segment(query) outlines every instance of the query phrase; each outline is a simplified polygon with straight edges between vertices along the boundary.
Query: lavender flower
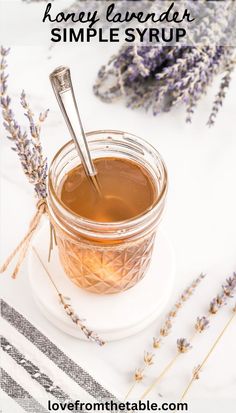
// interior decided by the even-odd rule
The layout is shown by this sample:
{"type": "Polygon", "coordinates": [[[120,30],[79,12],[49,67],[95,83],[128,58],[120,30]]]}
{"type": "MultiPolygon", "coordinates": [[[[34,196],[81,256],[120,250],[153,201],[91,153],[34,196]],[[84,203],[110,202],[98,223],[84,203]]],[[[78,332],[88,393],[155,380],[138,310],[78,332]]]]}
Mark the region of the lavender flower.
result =
{"type": "Polygon", "coordinates": [[[155,349],[159,349],[161,346],[161,339],[159,338],[155,338],[154,336],[153,341],[153,348],[155,349]]]}
{"type": "Polygon", "coordinates": [[[153,353],[145,352],[144,357],[144,362],[147,366],[151,366],[153,364],[153,360],[155,355],[153,353]]]}
{"type": "Polygon", "coordinates": [[[177,340],[177,348],[179,353],[185,353],[191,349],[191,345],[185,338],[181,338],[177,340]]]}
{"type": "Polygon", "coordinates": [[[47,118],[48,110],[40,114],[37,122],[35,123],[33,111],[30,109],[24,90],[21,95],[21,104],[25,111],[25,115],[28,119],[30,126],[30,130],[31,138],[29,138],[27,132],[23,132],[20,126],[15,119],[11,106],[11,100],[7,93],[7,82],[8,76],[4,73],[7,66],[6,58],[9,53],[9,49],[1,47],[0,54],[1,58],[0,69],[0,104],[4,121],[3,124],[8,134],[8,138],[12,141],[13,145],[12,149],[18,154],[23,170],[28,179],[34,186],[36,194],[39,200],[47,198],[46,180],[47,178],[47,159],[43,156],[41,143],[40,140],[41,124],[47,118]]]}
{"type": "Polygon", "coordinates": [[[236,273],[234,273],[232,277],[227,278],[225,282],[222,287],[222,292],[215,297],[213,299],[210,304],[209,308],[209,312],[212,314],[216,314],[220,308],[226,304],[229,298],[233,298],[235,294],[236,288],[236,273]]]}
{"type": "Polygon", "coordinates": [[[216,299],[214,298],[211,302],[210,304],[209,311],[211,314],[216,314],[218,311],[219,307],[216,299]]]}
{"type": "Polygon", "coordinates": [[[226,279],[226,283],[222,286],[224,294],[228,297],[233,297],[234,293],[236,289],[236,273],[234,273],[233,276],[226,279]]]}
{"type": "Polygon", "coordinates": [[[134,381],[138,383],[142,381],[144,377],[143,369],[138,368],[138,369],[135,370],[134,377],[134,381]]]}
{"type": "Polygon", "coordinates": [[[209,326],[209,322],[210,323],[208,318],[204,316],[202,318],[198,317],[195,325],[195,330],[200,333],[201,333],[206,330],[209,326]]]}
{"type": "Polygon", "coordinates": [[[193,369],[193,379],[195,380],[199,380],[200,378],[201,366],[199,365],[197,366],[193,369]]]}
{"type": "Polygon", "coordinates": [[[168,336],[172,326],[172,324],[170,320],[171,319],[167,319],[164,324],[160,330],[160,335],[164,337],[168,336]]]}

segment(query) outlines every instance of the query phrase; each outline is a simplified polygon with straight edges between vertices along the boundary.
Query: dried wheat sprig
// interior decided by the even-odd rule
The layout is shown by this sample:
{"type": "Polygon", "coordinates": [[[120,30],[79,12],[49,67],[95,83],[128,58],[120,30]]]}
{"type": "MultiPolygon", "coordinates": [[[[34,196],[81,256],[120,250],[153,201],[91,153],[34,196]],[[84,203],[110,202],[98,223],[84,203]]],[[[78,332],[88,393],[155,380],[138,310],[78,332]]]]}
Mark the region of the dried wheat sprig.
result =
{"type": "Polygon", "coordinates": [[[145,398],[156,386],[170,369],[174,364],[181,354],[188,352],[192,348],[191,344],[197,334],[202,333],[209,327],[210,317],[214,316],[223,306],[227,304],[228,299],[233,297],[235,293],[236,287],[236,273],[234,273],[232,277],[226,279],[225,283],[222,286],[221,292],[212,300],[209,307],[207,316],[198,317],[194,325],[194,331],[192,336],[188,341],[184,338],[179,338],[177,341],[177,352],[173,358],[159,375],[145,391],[142,395],[141,399],[145,398]]]}
{"type": "MultiPolygon", "coordinates": [[[[168,313],[163,324],[160,329],[158,337],[154,337],[152,346],[155,351],[160,348],[163,342],[164,338],[170,334],[173,322],[176,318],[179,311],[183,306],[183,305],[193,294],[200,282],[205,278],[206,274],[201,273],[182,293],[172,308],[168,313]]],[[[136,384],[141,382],[144,378],[145,369],[154,364],[154,353],[145,352],[143,362],[144,360],[144,365],[141,367],[136,369],[134,373],[133,378],[134,382],[129,389],[125,397],[125,401],[128,398],[135,387],[136,384]]]]}
{"type": "Polygon", "coordinates": [[[29,121],[30,125],[30,138],[26,131],[23,132],[22,129],[16,120],[13,112],[11,108],[11,99],[7,93],[8,86],[7,82],[8,76],[5,72],[7,65],[6,59],[9,53],[10,49],[6,49],[1,46],[0,51],[1,62],[0,65],[0,106],[2,110],[3,124],[8,134],[8,138],[13,142],[13,150],[18,154],[23,170],[29,181],[29,182],[33,184],[38,200],[46,199],[47,195],[46,183],[48,166],[47,165],[47,159],[43,156],[40,138],[41,126],[48,114],[48,110],[40,114],[37,122],[35,122],[33,113],[26,98],[25,91],[22,92],[20,101],[22,106],[25,110],[25,114],[29,121]]]}
{"type": "Polygon", "coordinates": [[[60,303],[63,307],[67,315],[69,316],[73,323],[75,323],[81,330],[88,340],[95,342],[100,346],[103,346],[105,343],[96,333],[88,328],[84,323],[85,320],[81,319],[75,312],[73,309],[72,305],[67,302],[70,301],[70,298],[61,293],[58,288],[53,278],[53,277],[44,263],[35,247],[32,247],[32,249],[39,261],[44,270],[57,293],[59,300],[60,303]]]}
{"type": "Polygon", "coordinates": [[[194,368],[191,380],[189,382],[182,394],[180,400],[181,401],[185,398],[194,382],[195,381],[200,379],[200,374],[203,368],[207,362],[209,358],[215,349],[225,333],[228,328],[232,322],[236,317],[236,303],[233,309],[233,313],[217,337],[207,354],[204,358],[202,362],[196,367],[194,368]]]}

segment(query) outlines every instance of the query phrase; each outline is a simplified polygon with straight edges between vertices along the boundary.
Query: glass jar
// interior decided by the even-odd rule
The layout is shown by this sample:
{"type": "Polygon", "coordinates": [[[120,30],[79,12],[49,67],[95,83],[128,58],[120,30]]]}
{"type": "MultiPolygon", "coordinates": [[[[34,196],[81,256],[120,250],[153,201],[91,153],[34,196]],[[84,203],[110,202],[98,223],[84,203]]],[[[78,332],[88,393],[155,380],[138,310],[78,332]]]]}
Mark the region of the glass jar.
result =
{"type": "Polygon", "coordinates": [[[55,230],[60,260],[66,274],[76,285],[91,292],[99,294],[108,294],[121,292],[134,286],[144,275],[150,262],[156,230],[164,209],[167,190],[167,171],[160,154],[149,144],[140,138],[125,132],[106,130],[102,131],[94,131],[86,134],[92,158],[111,157],[122,158],[135,161],[145,168],[151,176],[156,187],[158,196],[151,209],[136,217],[124,221],[108,223],[91,221],[75,214],[62,203],[59,196],[59,189],[64,176],[72,169],[81,163],[72,141],[64,145],[55,156],[51,164],[49,175],[48,197],[49,215],[55,230]]]}

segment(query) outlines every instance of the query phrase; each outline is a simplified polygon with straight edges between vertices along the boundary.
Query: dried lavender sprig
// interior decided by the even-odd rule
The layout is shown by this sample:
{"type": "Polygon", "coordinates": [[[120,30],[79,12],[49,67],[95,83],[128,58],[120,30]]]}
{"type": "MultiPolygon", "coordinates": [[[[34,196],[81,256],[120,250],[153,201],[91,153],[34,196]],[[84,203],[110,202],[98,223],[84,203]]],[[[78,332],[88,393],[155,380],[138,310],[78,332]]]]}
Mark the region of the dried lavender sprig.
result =
{"type": "MultiPolygon", "coordinates": [[[[172,309],[168,314],[164,323],[160,330],[160,336],[156,338],[154,338],[154,345],[156,341],[157,342],[160,343],[162,339],[162,337],[167,337],[169,334],[171,330],[172,326],[172,321],[177,315],[179,311],[182,307],[185,302],[190,299],[190,298],[193,294],[195,290],[202,280],[205,278],[206,274],[201,273],[200,276],[195,279],[183,292],[177,301],[174,305],[172,309]]],[[[155,344],[153,347],[155,348],[155,344]]]]}
{"type": "MultiPolygon", "coordinates": [[[[187,106],[187,116],[186,121],[191,122],[193,114],[198,102],[203,95],[207,93],[207,88],[213,83],[214,77],[223,71],[223,75],[217,96],[215,99],[212,110],[207,123],[208,126],[213,126],[220,107],[223,105],[223,100],[226,96],[226,92],[229,87],[231,77],[228,76],[228,67],[230,67],[230,75],[234,68],[235,64],[231,62],[232,57],[233,55],[233,49],[222,46],[220,46],[215,49],[215,52],[211,52],[211,60],[209,61],[214,63],[209,64],[207,70],[200,71],[198,76],[189,89],[189,91],[185,92],[185,99],[187,106]],[[225,62],[229,62],[231,63],[226,64],[225,62]]],[[[210,50],[207,51],[210,53],[210,50]]]]}
{"type": "Polygon", "coordinates": [[[219,111],[223,104],[223,102],[225,98],[227,90],[229,89],[230,83],[232,79],[232,71],[233,73],[235,63],[231,62],[226,69],[225,73],[221,81],[218,93],[217,94],[214,101],[211,114],[210,113],[209,119],[207,124],[210,126],[214,125],[215,121],[215,119],[219,111]]]}
{"type": "Polygon", "coordinates": [[[89,340],[93,342],[96,342],[99,346],[103,346],[106,342],[100,338],[97,333],[93,331],[86,326],[84,322],[85,320],[81,319],[75,312],[71,304],[69,304],[70,298],[65,296],[65,295],[60,292],[53,278],[53,277],[45,265],[35,247],[31,248],[34,252],[39,261],[48,277],[54,288],[58,296],[59,300],[59,301],[63,307],[66,313],[70,318],[72,322],[76,324],[87,338],[89,340]]]}
{"type": "Polygon", "coordinates": [[[79,326],[81,330],[84,334],[90,341],[95,342],[102,347],[105,343],[105,341],[101,340],[97,334],[93,331],[88,328],[84,323],[84,320],[83,320],[75,313],[71,304],[68,304],[68,300],[69,302],[71,298],[63,296],[60,292],[58,295],[61,303],[67,315],[71,318],[72,322],[79,326]]]}
{"type": "Polygon", "coordinates": [[[235,293],[236,287],[236,272],[234,272],[232,276],[232,277],[227,278],[225,282],[222,286],[222,292],[215,297],[213,299],[210,304],[209,309],[209,313],[214,315],[215,314],[226,304],[228,299],[233,297],[235,293]]]}
{"type": "MultiPolygon", "coordinates": [[[[179,311],[183,306],[186,301],[190,299],[196,289],[199,285],[201,281],[205,278],[206,274],[201,273],[182,293],[172,308],[168,313],[164,322],[160,329],[159,336],[153,338],[153,349],[156,350],[160,348],[163,342],[164,337],[166,337],[170,334],[173,322],[176,318],[179,311]]],[[[154,354],[150,352],[145,352],[143,362],[144,360],[144,366],[136,369],[133,375],[134,382],[131,386],[125,398],[129,397],[136,384],[143,380],[145,371],[147,367],[151,366],[154,362],[154,354]]]]}
{"type": "Polygon", "coordinates": [[[200,374],[202,370],[202,369],[206,364],[209,358],[222,338],[229,326],[236,317],[236,302],[232,310],[233,312],[230,317],[229,319],[214,342],[207,354],[199,365],[193,369],[193,372],[192,377],[182,394],[180,400],[181,401],[185,398],[191,387],[194,382],[195,381],[200,379],[200,374]]]}
{"type": "Polygon", "coordinates": [[[222,286],[220,293],[211,301],[208,312],[207,316],[198,317],[194,325],[194,333],[190,339],[186,341],[186,338],[179,338],[177,341],[177,352],[173,358],[159,375],[145,391],[141,397],[141,399],[145,398],[156,386],[170,369],[172,367],[179,356],[187,352],[192,348],[191,344],[197,333],[201,333],[205,331],[209,328],[210,317],[215,315],[223,306],[227,304],[229,299],[234,297],[236,290],[236,273],[233,273],[233,277],[227,278],[222,286]]]}
{"type": "Polygon", "coordinates": [[[26,111],[25,113],[30,123],[30,139],[26,131],[22,132],[22,130],[15,118],[11,106],[11,100],[7,92],[7,82],[8,76],[5,72],[7,65],[6,57],[8,56],[10,49],[6,49],[1,46],[0,53],[1,58],[0,71],[0,105],[2,109],[3,120],[3,125],[8,133],[8,137],[13,143],[13,150],[18,154],[23,170],[29,181],[29,182],[33,184],[37,196],[39,200],[47,198],[46,180],[47,178],[47,159],[43,156],[41,143],[40,141],[41,123],[47,118],[48,110],[39,115],[39,119],[37,123],[35,123],[33,113],[27,101],[24,90],[21,95],[21,104],[26,111]]]}

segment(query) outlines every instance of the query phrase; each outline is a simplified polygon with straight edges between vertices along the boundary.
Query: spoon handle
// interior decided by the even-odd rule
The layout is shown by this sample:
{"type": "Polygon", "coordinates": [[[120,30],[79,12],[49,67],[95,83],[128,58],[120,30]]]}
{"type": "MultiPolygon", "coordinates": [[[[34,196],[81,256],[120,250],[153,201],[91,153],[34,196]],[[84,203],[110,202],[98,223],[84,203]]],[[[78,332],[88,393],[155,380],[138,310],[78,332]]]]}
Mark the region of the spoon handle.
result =
{"type": "Polygon", "coordinates": [[[61,110],[65,119],[66,123],[81,159],[84,168],[87,175],[92,176],[96,175],[96,170],[92,161],[83,127],[80,117],[78,107],[76,101],[73,87],[71,79],[70,69],[68,67],[60,66],[53,71],[50,75],[50,80],[56,97],[61,110]]]}

